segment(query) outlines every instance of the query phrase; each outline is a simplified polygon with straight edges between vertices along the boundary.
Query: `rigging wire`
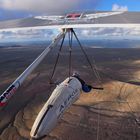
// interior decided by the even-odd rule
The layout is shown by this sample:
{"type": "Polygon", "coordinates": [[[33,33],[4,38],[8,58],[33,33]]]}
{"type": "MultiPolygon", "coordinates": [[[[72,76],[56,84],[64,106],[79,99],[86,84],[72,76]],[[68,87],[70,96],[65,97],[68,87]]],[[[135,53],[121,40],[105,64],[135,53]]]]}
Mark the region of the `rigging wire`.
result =
{"type": "MultiPolygon", "coordinates": [[[[96,77],[98,81],[101,86],[102,87],[103,87],[102,83],[101,78],[97,70],[97,67],[96,67],[94,62],[94,66],[92,65],[88,57],[88,56],[83,47],[76,34],[73,29],[69,29],[68,37],[69,39],[69,77],[71,76],[72,68],[72,51],[73,35],[74,35],[84,55],[92,71],[95,75],[95,77],[96,77]]],[[[60,54],[62,50],[63,44],[65,39],[65,35],[62,40],[58,54],[56,60],[53,70],[50,80],[50,84],[54,84],[52,82],[53,77],[54,77],[57,65],[59,60],[60,54]]],[[[95,89],[99,89],[103,90],[103,88],[92,87],[95,89]]]]}
{"type": "MultiPolygon", "coordinates": [[[[127,101],[125,101],[125,102],[128,106],[131,113],[130,113],[137,125],[140,127],[140,121],[135,114],[129,102],[127,101]]],[[[100,71],[101,74],[107,77],[112,80],[113,80],[120,82],[124,82],[132,85],[136,85],[125,81],[122,81],[112,77],[112,76],[104,72],[100,71]]]]}
{"type": "Polygon", "coordinates": [[[138,126],[140,129],[140,122],[136,115],[135,114],[128,101],[126,101],[127,104],[129,108],[131,113],[130,113],[132,116],[135,122],[138,126]]]}
{"type": "MultiPolygon", "coordinates": [[[[98,112],[97,125],[97,133],[96,140],[99,140],[100,127],[100,112],[99,112],[98,112]]],[[[98,110],[100,111],[100,105],[98,103],[98,110]]]]}

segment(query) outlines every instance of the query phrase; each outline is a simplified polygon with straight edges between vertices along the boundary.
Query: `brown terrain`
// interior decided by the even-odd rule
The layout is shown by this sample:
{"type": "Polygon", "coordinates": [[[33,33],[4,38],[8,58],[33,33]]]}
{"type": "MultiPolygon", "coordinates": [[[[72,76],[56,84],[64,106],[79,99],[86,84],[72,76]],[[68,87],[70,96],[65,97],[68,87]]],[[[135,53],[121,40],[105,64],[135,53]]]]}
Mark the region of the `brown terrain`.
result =
{"type": "MultiPolygon", "coordinates": [[[[102,91],[94,90],[89,94],[83,94],[82,92],[80,99],[68,109],[54,130],[45,138],[42,140],[140,140],[140,74],[140,49],[114,49],[101,49],[88,48],[87,52],[91,61],[94,57],[103,82],[104,90],[102,91]]],[[[55,60],[57,52],[57,49],[49,54],[36,70],[29,77],[24,84],[11,99],[6,106],[0,110],[0,140],[30,140],[30,131],[36,117],[40,110],[51,94],[55,86],[49,85],[49,80],[55,60]]],[[[44,47],[22,47],[24,48],[17,47],[13,48],[0,48],[0,93],[2,93],[7,87],[37,56],[43,51],[44,47]]],[[[73,53],[73,71],[78,71],[87,82],[93,85],[98,85],[97,80],[90,69],[83,55],[79,49],[76,46],[73,53]]],[[[60,59],[54,79],[55,81],[62,82],[68,75],[68,51],[65,49],[60,59]]]]}

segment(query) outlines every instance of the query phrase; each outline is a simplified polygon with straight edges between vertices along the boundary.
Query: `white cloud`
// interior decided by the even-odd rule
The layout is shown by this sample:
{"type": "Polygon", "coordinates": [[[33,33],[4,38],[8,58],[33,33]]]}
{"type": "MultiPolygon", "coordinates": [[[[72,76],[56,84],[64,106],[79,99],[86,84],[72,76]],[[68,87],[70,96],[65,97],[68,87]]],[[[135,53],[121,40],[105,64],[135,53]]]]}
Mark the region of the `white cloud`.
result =
{"type": "Polygon", "coordinates": [[[4,39],[4,35],[0,33],[0,39],[4,39]]]}
{"type": "Polygon", "coordinates": [[[126,6],[122,6],[117,4],[113,4],[112,9],[112,11],[128,11],[128,7],[126,6]]]}
{"type": "Polygon", "coordinates": [[[8,40],[13,39],[17,39],[15,40],[20,39],[18,40],[23,39],[37,39],[35,40],[40,39],[45,39],[45,37],[47,41],[48,40],[52,39],[55,35],[56,37],[57,31],[53,30],[54,31],[50,30],[42,30],[44,29],[40,30],[37,30],[33,29],[35,30],[30,30],[14,31],[4,31],[0,32],[0,39],[5,39],[3,40],[8,39],[8,40]]]}
{"type": "Polygon", "coordinates": [[[92,0],[85,0],[87,1],[83,0],[0,0],[0,7],[5,9],[14,10],[19,10],[35,12],[52,12],[50,13],[55,12],[53,13],[62,12],[60,13],[70,10],[77,10],[80,5],[83,4],[84,4],[90,3],[95,6],[93,6],[94,9],[99,0],[95,0],[91,1],[92,0]]]}
{"type": "Polygon", "coordinates": [[[125,38],[132,36],[135,38],[135,37],[140,36],[140,29],[138,28],[95,28],[93,29],[92,29],[88,30],[90,29],[85,29],[77,31],[78,32],[78,36],[82,37],[80,38],[89,39],[94,39],[96,37],[100,38],[101,37],[105,37],[109,38],[116,37],[127,37],[125,38]]]}
{"type": "MultiPolygon", "coordinates": [[[[79,37],[79,38],[84,39],[104,38],[118,38],[116,37],[123,38],[130,38],[132,35],[134,39],[135,38],[140,36],[140,28],[92,28],[94,29],[90,28],[92,29],[87,29],[75,30],[79,37]]],[[[0,39],[3,40],[7,40],[14,39],[18,40],[27,39],[44,39],[48,40],[52,39],[57,35],[59,31],[57,30],[47,30],[39,29],[41,30],[34,29],[30,30],[14,31],[10,32],[10,31],[5,32],[7,31],[0,32],[0,39]]]]}

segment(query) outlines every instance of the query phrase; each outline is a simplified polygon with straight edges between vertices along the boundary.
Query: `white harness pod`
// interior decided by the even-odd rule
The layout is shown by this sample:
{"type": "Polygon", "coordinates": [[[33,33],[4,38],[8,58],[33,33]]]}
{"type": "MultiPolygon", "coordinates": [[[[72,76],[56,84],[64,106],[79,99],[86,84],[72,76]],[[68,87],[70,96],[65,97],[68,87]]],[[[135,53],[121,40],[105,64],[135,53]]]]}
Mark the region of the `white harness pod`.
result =
{"type": "Polygon", "coordinates": [[[72,105],[79,97],[81,92],[82,86],[80,82],[77,78],[73,77],[69,77],[71,78],[68,78],[59,85],[57,86],[48,100],[38,115],[34,123],[30,134],[32,138],[33,139],[37,139],[45,137],[48,133],[49,134],[56,125],[58,121],[61,117],[66,109],[72,105]]]}

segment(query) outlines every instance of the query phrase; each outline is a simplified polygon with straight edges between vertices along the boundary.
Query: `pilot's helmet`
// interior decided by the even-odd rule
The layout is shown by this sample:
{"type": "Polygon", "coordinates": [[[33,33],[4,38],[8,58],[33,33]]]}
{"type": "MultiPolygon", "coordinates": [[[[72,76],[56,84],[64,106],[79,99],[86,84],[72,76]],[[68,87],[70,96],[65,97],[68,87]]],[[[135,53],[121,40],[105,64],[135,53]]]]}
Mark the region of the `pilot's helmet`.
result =
{"type": "Polygon", "coordinates": [[[74,71],[72,76],[75,77],[80,77],[80,74],[76,71],[74,71]]]}

